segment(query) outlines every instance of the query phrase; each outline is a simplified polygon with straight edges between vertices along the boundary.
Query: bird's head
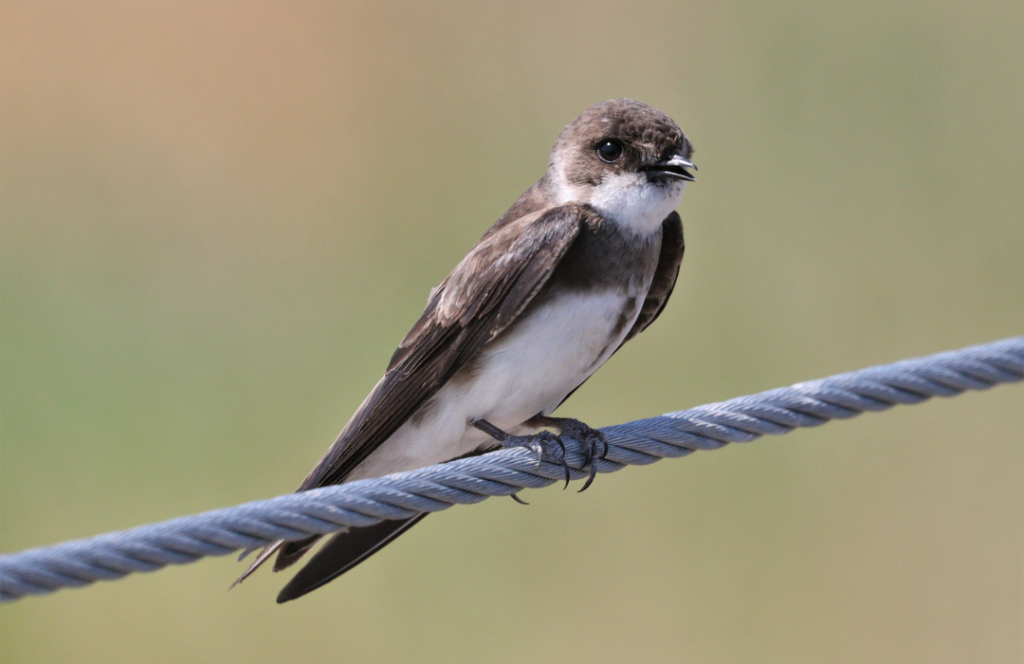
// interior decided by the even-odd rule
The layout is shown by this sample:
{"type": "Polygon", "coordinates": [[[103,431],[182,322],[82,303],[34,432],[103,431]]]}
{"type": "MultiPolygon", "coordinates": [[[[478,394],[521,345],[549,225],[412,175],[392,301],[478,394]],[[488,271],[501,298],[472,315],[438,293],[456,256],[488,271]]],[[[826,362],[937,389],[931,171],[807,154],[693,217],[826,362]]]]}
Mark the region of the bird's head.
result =
{"type": "Polygon", "coordinates": [[[587,204],[612,221],[633,232],[648,233],[658,228],[663,220],[678,204],[687,181],[696,180],[690,171],[697,169],[690,159],[694,148],[674,120],[651,106],[629,99],[620,99],[597,104],[588,108],[561,132],[552,151],[549,166],[549,177],[561,202],[587,204]]]}

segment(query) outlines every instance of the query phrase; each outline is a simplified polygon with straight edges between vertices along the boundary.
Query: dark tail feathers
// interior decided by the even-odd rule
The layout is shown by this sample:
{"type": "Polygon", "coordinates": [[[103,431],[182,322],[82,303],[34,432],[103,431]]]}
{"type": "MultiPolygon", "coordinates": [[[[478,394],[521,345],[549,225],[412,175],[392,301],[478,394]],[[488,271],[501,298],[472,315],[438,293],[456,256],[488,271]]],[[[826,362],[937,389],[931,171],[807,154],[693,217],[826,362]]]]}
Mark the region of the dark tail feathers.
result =
{"type": "MultiPolygon", "coordinates": [[[[366,559],[424,518],[428,513],[422,513],[405,520],[387,520],[372,526],[347,530],[334,535],[285,586],[278,595],[277,602],[282,603],[295,599],[333,580],[366,559]]],[[[292,544],[297,549],[293,553],[286,548],[281,550],[275,569],[286,567],[296,560],[315,542],[315,537],[292,544]]]]}

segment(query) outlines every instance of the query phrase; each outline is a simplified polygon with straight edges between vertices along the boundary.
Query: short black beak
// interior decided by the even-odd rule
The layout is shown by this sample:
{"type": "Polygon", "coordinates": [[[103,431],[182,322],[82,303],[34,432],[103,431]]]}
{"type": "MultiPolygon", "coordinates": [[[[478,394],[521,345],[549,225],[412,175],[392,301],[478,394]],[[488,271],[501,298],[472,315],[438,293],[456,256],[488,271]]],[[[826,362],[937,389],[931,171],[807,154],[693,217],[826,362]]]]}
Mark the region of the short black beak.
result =
{"type": "Polygon", "coordinates": [[[697,168],[692,162],[678,154],[675,154],[668,158],[660,160],[649,166],[642,167],[642,170],[646,172],[649,179],[665,181],[671,179],[678,179],[688,181],[695,181],[695,177],[687,169],[697,170],[697,168]]]}

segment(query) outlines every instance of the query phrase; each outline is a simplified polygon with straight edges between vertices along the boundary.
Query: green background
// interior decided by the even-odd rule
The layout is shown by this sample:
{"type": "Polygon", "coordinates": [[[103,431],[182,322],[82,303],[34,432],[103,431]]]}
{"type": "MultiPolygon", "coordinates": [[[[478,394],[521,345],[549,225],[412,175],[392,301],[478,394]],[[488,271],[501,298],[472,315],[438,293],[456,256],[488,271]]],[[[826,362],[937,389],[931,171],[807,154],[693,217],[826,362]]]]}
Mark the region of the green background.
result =
{"type": "MultiPolygon", "coordinates": [[[[557,131],[591,103],[622,95],[646,101],[675,117],[694,142],[700,173],[680,204],[689,248],[675,296],[657,324],[618,354],[560,412],[604,425],[1024,332],[1024,122],[1024,16],[1019,2],[667,2],[639,3],[230,3],[4,2],[0,11],[0,207],[1,551],[12,551],[280,494],[294,489],[377,379],[429,292],[542,169],[557,131]]],[[[0,655],[4,662],[1012,662],[1021,655],[1024,581],[1024,390],[1015,385],[603,476],[584,495],[552,489],[526,493],[530,508],[505,499],[437,514],[344,578],[294,604],[273,604],[284,577],[265,572],[227,593],[241,566],[230,556],[0,607],[0,655]]]]}

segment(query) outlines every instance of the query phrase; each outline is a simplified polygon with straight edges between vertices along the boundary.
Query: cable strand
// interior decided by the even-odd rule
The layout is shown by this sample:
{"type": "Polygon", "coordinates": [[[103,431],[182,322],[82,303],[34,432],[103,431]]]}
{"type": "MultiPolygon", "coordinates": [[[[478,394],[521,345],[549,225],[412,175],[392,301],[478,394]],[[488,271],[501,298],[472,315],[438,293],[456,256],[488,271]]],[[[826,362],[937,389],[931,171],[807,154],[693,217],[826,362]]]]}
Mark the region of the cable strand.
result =
{"type": "MultiPolygon", "coordinates": [[[[561,465],[545,462],[538,466],[532,452],[520,449],[499,451],[403,473],[281,496],[124,530],[0,556],[0,603],[125,576],[260,546],[279,539],[298,540],[308,536],[375,524],[386,519],[405,519],[422,512],[440,511],[456,504],[473,504],[493,496],[508,496],[526,488],[544,488],[564,478],[561,465]]],[[[835,419],[848,419],[864,412],[882,412],[896,405],[921,403],[935,396],[947,397],[1024,379],[1024,335],[985,344],[864,369],[602,429],[609,442],[607,457],[595,461],[599,473],[615,472],[629,465],[647,465],[663,458],[678,458],[700,450],[716,450],[730,443],[754,441],[764,435],[781,435],[801,427],[815,427],[835,419]]],[[[566,458],[572,479],[585,479],[584,452],[579,442],[566,438],[566,458]]]]}

